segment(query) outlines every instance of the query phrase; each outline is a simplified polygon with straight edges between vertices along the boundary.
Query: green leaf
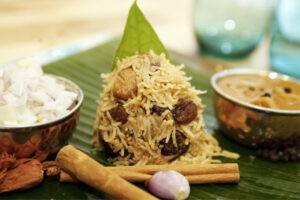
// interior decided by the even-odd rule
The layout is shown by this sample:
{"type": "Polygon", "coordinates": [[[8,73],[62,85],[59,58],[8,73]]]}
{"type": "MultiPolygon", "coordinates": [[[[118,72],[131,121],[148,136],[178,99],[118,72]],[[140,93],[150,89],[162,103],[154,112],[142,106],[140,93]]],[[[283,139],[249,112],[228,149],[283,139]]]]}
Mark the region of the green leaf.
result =
{"type": "Polygon", "coordinates": [[[114,69],[117,59],[121,59],[126,57],[131,56],[137,53],[146,53],[150,51],[148,50],[153,50],[157,54],[164,53],[168,59],[170,58],[169,53],[163,45],[152,27],[139,8],[135,0],[131,7],[128,16],[125,28],[122,39],[116,52],[115,55],[112,68],[114,69]]]}

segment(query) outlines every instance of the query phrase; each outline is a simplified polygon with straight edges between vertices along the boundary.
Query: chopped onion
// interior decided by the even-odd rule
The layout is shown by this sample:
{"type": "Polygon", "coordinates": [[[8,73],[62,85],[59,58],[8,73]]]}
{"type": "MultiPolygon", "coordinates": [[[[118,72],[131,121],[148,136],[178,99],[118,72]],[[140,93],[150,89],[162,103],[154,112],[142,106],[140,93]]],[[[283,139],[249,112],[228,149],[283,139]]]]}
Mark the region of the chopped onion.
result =
{"type": "Polygon", "coordinates": [[[55,77],[44,74],[40,65],[33,59],[25,59],[13,65],[10,65],[0,69],[0,125],[15,125],[32,124],[42,122],[50,121],[57,118],[62,115],[67,113],[70,107],[77,97],[76,93],[66,90],[65,85],[57,81],[55,77]]]}
{"type": "Polygon", "coordinates": [[[179,200],[188,198],[190,192],[190,188],[189,183],[185,177],[181,174],[173,170],[163,170],[165,171],[160,171],[156,173],[147,181],[146,180],[146,185],[150,192],[157,196],[161,198],[168,199],[174,199],[179,200]]]}

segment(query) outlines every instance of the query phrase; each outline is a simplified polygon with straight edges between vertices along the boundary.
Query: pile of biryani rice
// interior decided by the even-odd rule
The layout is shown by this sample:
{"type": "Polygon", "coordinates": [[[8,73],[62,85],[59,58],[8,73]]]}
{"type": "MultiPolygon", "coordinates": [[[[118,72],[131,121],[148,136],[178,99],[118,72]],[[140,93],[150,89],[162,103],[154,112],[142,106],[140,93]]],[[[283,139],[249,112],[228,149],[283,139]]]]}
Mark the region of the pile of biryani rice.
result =
{"type": "Polygon", "coordinates": [[[204,128],[203,111],[204,107],[199,96],[206,92],[198,90],[190,84],[191,77],[187,77],[183,69],[183,65],[174,65],[166,58],[164,54],[157,55],[152,51],[146,54],[138,54],[117,61],[116,68],[110,73],[101,75],[104,81],[104,87],[103,91],[100,95],[99,105],[97,111],[94,140],[97,148],[104,152],[109,161],[116,165],[139,165],[173,163],[212,163],[221,162],[213,157],[222,156],[232,158],[237,158],[238,154],[222,150],[219,146],[217,140],[205,132],[204,128]]]}

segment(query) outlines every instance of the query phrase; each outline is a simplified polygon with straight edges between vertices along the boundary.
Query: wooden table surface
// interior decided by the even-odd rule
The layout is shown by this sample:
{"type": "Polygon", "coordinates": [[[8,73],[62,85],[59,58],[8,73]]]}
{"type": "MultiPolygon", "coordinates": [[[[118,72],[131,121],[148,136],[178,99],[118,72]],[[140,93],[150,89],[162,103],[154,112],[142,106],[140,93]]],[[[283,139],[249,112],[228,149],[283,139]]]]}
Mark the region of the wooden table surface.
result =
{"type": "MultiPolygon", "coordinates": [[[[96,37],[102,34],[108,34],[114,36],[120,35],[124,28],[129,8],[134,0],[41,0],[0,0],[0,63],[5,63],[9,61],[60,46],[75,43],[84,39],[96,37]]],[[[152,25],[167,48],[187,56],[200,58],[211,67],[223,65],[233,67],[241,67],[268,68],[268,41],[266,40],[249,56],[241,60],[224,60],[205,57],[200,57],[197,53],[197,45],[193,31],[193,0],[139,0],[138,3],[144,13],[152,25]]]]}

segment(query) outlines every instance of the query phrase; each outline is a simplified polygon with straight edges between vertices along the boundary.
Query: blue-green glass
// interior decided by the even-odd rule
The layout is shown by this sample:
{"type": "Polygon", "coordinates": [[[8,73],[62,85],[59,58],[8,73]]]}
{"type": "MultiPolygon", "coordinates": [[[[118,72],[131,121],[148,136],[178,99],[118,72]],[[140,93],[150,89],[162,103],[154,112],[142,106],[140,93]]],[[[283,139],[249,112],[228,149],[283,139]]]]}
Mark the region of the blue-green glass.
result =
{"type": "Polygon", "coordinates": [[[274,4],[274,0],[228,0],[224,1],[216,0],[195,0],[194,13],[194,29],[202,52],[219,56],[232,57],[237,57],[246,55],[257,47],[263,37],[266,30],[269,24],[270,19],[272,15],[274,4]]]}
{"type": "Polygon", "coordinates": [[[270,51],[270,62],[273,69],[279,72],[287,74],[295,77],[300,79],[300,0],[280,0],[277,5],[276,14],[272,30],[272,35],[270,51]]]}

